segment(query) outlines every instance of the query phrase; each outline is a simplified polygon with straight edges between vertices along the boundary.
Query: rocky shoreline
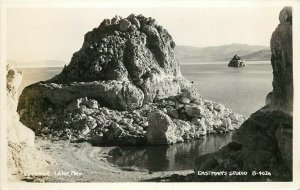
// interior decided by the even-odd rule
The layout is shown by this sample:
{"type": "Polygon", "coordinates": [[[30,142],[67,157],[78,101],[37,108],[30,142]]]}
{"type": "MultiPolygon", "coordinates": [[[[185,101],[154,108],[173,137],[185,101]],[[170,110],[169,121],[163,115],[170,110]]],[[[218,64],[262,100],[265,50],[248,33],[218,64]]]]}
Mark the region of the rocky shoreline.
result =
{"type": "Polygon", "coordinates": [[[87,141],[97,145],[135,145],[158,144],[170,144],[193,139],[198,139],[207,134],[221,134],[238,129],[245,118],[239,114],[234,113],[229,109],[220,104],[205,100],[200,104],[193,104],[187,103],[190,99],[180,97],[172,99],[165,99],[158,102],[145,104],[143,108],[130,111],[124,111],[112,110],[105,107],[101,107],[96,100],[85,98],[78,99],[68,105],[65,109],[58,112],[49,110],[45,115],[45,121],[49,127],[41,127],[34,132],[39,136],[56,140],[62,139],[74,142],[87,141]],[[162,135],[159,139],[151,140],[151,132],[158,136],[162,135]],[[168,130],[169,137],[164,136],[168,130]],[[170,121],[164,125],[164,120],[170,121]],[[178,102],[177,98],[183,100],[178,102]],[[165,132],[161,130],[165,127],[165,132]],[[173,130],[172,134],[169,132],[173,130]]]}

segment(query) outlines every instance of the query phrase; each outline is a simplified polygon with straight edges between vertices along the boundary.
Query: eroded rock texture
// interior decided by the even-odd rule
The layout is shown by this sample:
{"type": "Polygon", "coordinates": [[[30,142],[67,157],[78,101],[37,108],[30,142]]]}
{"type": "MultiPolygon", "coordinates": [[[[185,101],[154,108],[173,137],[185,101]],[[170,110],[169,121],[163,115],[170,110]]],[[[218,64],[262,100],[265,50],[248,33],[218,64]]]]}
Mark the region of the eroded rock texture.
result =
{"type": "Polygon", "coordinates": [[[21,115],[21,121],[27,124],[41,116],[49,106],[56,107],[63,107],[78,98],[87,97],[99,101],[101,104],[113,109],[122,110],[133,110],[141,107],[144,103],[177,95],[184,89],[194,90],[190,83],[181,76],[179,65],[175,57],[174,52],[175,44],[170,34],[152,18],[147,18],[141,15],[137,16],[131,15],[126,18],[122,18],[117,16],[110,20],[106,18],[99,26],[86,34],[82,48],[74,54],[69,65],[65,67],[61,73],[50,80],[34,84],[25,88],[20,98],[18,110],[21,115]]]}
{"type": "Polygon", "coordinates": [[[280,23],[272,35],[271,42],[271,48],[272,54],[271,61],[273,69],[273,89],[271,101],[271,106],[273,109],[280,110],[287,113],[292,115],[293,107],[293,53],[292,30],[292,7],[287,7],[280,11],[279,17],[280,23]]]}
{"type": "Polygon", "coordinates": [[[250,118],[243,123],[237,134],[233,137],[235,141],[242,145],[242,153],[243,165],[242,169],[248,171],[269,171],[273,176],[259,176],[265,180],[268,178],[274,180],[291,180],[292,170],[292,150],[293,146],[292,141],[292,134],[293,118],[289,115],[280,111],[266,111],[263,107],[262,109],[252,114],[250,118]]]}
{"type": "Polygon", "coordinates": [[[21,82],[22,78],[22,73],[14,69],[7,65],[7,110],[6,114],[7,128],[7,138],[8,142],[7,153],[7,162],[9,174],[8,179],[13,181],[22,179],[26,178],[27,179],[32,177],[39,172],[41,173],[47,171],[47,167],[51,164],[53,164],[53,160],[47,155],[37,148],[34,143],[35,135],[33,131],[22,124],[19,120],[19,116],[16,111],[17,107],[17,89],[21,82]]]}
{"type": "Polygon", "coordinates": [[[22,80],[22,76],[21,72],[14,69],[10,68],[10,66],[7,66],[7,98],[7,125],[8,141],[14,143],[21,143],[26,144],[30,146],[34,146],[34,141],[35,135],[33,131],[22,124],[19,120],[19,116],[17,112],[16,113],[17,107],[17,88],[20,84],[22,80]]]}

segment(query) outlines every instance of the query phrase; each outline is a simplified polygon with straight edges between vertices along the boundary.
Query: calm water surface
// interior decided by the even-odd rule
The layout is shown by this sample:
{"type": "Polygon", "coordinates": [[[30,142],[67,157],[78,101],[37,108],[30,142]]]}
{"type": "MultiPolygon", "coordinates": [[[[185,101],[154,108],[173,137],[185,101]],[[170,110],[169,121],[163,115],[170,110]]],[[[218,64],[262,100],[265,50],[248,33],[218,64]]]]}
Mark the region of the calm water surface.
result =
{"type": "Polygon", "coordinates": [[[181,65],[181,70],[184,77],[191,81],[194,81],[195,86],[204,98],[217,102],[219,102],[236,112],[240,113],[248,117],[252,113],[264,106],[266,96],[272,89],[272,81],[273,77],[272,72],[272,68],[270,62],[254,62],[255,64],[249,64],[243,68],[237,68],[227,67],[225,63],[202,64],[196,65],[181,65]]]}
{"type": "Polygon", "coordinates": [[[62,71],[62,67],[42,67],[40,68],[20,68],[21,72],[22,70],[23,78],[22,82],[20,85],[18,90],[19,92],[20,95],[22,91],[26,86],[41,81],[47,80],[52,78],[56,75],[60,73],[62,71]]]}
{"type": "Polygon", "coordinates": [[[153,171],[170,171],[189,170],[193,170],[193,162],[195,158],[201,155],[212,152],[229,143],[234,132],[232,132],[222,135],[210,135],[203,137],[203,139],[180,143],[172,145],[156,146],[134,147],[120,147],[118,153],[108,158],[108,161],[122,168],[131,169],[137,169],[153,171]]]}
{"type": "MultiPolygon", "coordinates": [[[[194,82],[195,86],[204,98],[221,103],[234,111],[247,116],[264,106],[266,94],[272,90],[272,70],[270,62],[250,62],[245,68],[233,68],[227,67],[227,63],[215,62],[217,63],[197,64],[184,64],[180,66],[183,76],[189,80],[194,82]]],[[[120,154],[115,154],[107,160],[120,167],[139,169],[146,169],[150,171],[188,170],[193,168],[193,160],[197,156],[212,152],[216,150],[230,142],[233,132],[223,135],[210,135],[200,140],[186,142],[169,146],[126,147],[120,147],[120,154]]],[[[21,69],[23,73],[23,80],[19,89],[20,93],[27,85],[43,80],[51,79],[55,75],[61,73],[62,67],[56,67],[54,68],[25,68],[21,69]]]]}

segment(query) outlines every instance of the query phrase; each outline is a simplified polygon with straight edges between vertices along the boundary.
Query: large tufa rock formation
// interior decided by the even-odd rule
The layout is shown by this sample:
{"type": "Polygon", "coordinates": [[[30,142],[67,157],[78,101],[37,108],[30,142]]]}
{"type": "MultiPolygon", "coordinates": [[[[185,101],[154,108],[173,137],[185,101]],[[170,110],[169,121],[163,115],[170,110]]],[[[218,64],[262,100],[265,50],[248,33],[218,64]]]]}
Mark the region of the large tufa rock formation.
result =
{"type": "MultiPolygon", "coordinates": [[[[206,169],[214,171],[230,171],[234,170],[241,171],[248,171],[248,176],[228,177],[229,176],[215,178],[211,177],[205,178],[205,180],[232,181],[264,181],[268,180],[277,181],[288,181],[292,180],[293,146],[293,118],[292,114],[293,102],[293,74],[292,70],[293,66],[292,45],[292,10],[289,6],[281,10],[279,18],[280,23],[272,35],[271,42],[271,46],[272,54],[271,61],[273,69],[273,92],[267,95],[267,105],[251,115],[249,119],[244,122],[233,138],[235,142],[231,142],[241,148],[235,149],[230,148],[230,144],[224,147],[220,150],[210,154],[199,157],[195,162],[195,172],[204,167],[203,163],[209,162],[211,167],[206,169]],[[252,171],[264,171],[264,175],[258,174],[255,176],[252,175],[252,171]]],[[[194,178],[197,181],[204,181],[200,176],[194,178]]]]}
{"type": "Polygon", "coordinates": [[[85,97],[91,98],[110,108],[120,110],[133,110],[141,107],[144,103],[173,96],[180,94],[183,89],[191,89],[191,84],[182,77],[180,72],[179,65],[175,57],[174,52],[175,44],[170,34],[152,18],[147,18],[141,15],[137,16],[131,15],[126,18],[122,18],[117,16],[110,20],[106,19],[96,28],[86,34],[82,48],[74,54],[69,65],[65,67],[61,73],[50,80],[34,84],[25,88],[20,98],[18,110],[21,114],[21,119],[24,123],[32,124],[30,121],[40,117],[46,110],[49,106],[58,107],[63,107],[78,98],[85,97]]]}
{"type": "Polygon", "coordinates": [[[271,50],[272,52],[271,61],[273,69],[273,91],[269,94],[270,102],[270,106],[269,107],[276,110],[280,110],[288,114],[292,115],[293,109],[293,56],[292,28],[292,8],[284,8],[280,13],[279,17],[280,23],[272,35],[271,42],[271,50]]]}
{"type": "Polygon", "coordinates": [[[95,143],[122,144],[145,144],[148,136],[148,143],[157,144],[175,143],[187,139],[197,138],[208,133],[223,133],[238,128],[245,118],[222,105],[202,99],[200,95],[190,83],[182,77],[179,66],[174,53],[175,44],[170,34],[152,18],[147,18],[141,15],[131,15],[126,18],[122,18],[117,16],[110,20],[106,19],[96,28],[86,34],[82,48],[74,54],[69,65],[64,67],[61,73],[50,80],[36,83],[25,88],[20,97],[18,108],[22,122],[33,129],[38,134],[49,134],[61,138],[67,138],[71,140],[88,139],[95,143]],[[165,131],[157,132],[156,114],[149,115],[150,112],[157,112],[157,108],[163,111],[167,120],[183,120],[171,122],[172,126],[176,125],[180,128],[190,128],[179,135],[165,131]],[[183,121],[188,123],[184,125],[189,127],[183,127],[183,121]]]}

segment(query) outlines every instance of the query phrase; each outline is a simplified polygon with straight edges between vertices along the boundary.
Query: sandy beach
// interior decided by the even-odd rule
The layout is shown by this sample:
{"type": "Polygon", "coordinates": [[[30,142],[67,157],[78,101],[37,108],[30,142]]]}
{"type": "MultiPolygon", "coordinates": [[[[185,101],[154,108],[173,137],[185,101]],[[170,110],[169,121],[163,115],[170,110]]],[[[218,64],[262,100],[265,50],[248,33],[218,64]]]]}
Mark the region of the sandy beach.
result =
{"type": "Polygon", "coordinates": [[[42,179],[46,182],[135,182],[146,181],[160,177],[167,177],[173,175],[173,174],[186,175],[193,172],[192,170],[157,172],[149,173],[149,171],[126,171],[126,169],[122,169],[107,162],[106,158],[109,156],[109,152],[116,147],[95,147],[88,143],[71,143],[68,141],[50,141],[39,138],[35,140],[38,147],[39,145],[43,151],[54,159],[55,163],[50,168],[50,175],[42,179]]]}

